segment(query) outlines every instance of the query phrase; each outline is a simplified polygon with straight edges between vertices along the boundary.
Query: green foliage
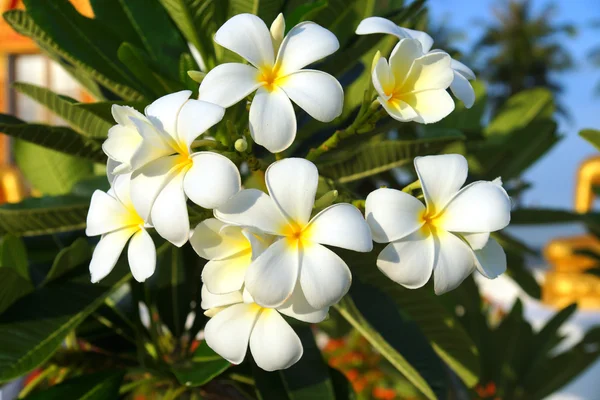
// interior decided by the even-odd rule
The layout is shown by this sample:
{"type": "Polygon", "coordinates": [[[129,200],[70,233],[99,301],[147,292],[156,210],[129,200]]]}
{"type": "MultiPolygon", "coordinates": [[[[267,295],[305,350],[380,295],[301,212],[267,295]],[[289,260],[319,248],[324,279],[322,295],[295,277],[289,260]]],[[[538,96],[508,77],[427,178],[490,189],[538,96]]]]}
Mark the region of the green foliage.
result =
{"type": "Polygon", "coordinates": [[[196,350],[190,359],[178,365],[172,367],[174,373],[180,384],[190,387],[195,387],[205,385],[230,367],[230,363],[214,352],[204,341],[196,350]]]}
{"type": "Polygon", "coordinates": [[[45,390],[26,397],[27,400],[62,400],[67,399],[104,400],[118,397],[120,387],[125,373],[118,371],[116,372],[104,372],[81,376],[64,382],[45,390]]]}
{"type": "Polygon", "coordinates": [[[592,129],[585,129],[581,131],[580,130],[579,134],[582,138],[586,140],[591,144],[597,149],[600,150],[600,131],[592,129]]]}

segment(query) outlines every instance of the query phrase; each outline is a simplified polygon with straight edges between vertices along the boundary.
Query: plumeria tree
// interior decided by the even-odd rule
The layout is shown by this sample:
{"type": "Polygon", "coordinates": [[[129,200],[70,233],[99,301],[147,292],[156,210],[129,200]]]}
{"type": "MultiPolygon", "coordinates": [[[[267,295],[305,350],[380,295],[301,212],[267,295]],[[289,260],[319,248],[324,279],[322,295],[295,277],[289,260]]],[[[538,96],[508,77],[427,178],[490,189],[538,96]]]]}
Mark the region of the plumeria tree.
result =
{"type": "MultiPolygon", "coordinates": [[[[488,364],[499,357],[488,350],[484,331],[491,337],[510,328],[489,320],[471,276],[492,279],[508,272],[531,296],[540,298],[539,287],[524,266],[524,256],[532,250],[502,230],[511,223],[552,222],[555,214],[546,210],[513,210],[511,199],[525,189],[518,176],[558,140],[551,93],[540,88],[509,99],[507,107],[484,126],[485,90],[469,67],[437,48],[427,33],[412,29],[425,13],[424,2],[236,0],[92,0],[94,19],[83,17],[65,0],[25,0],[26,11],[10,11],[3,16],[16,31],[31,37],[86,88],[97,101],[85,104],[31,84],[17,83],[15,89],[50,109],[67,123],[59,127],[26,122],[0,114],[0,130],[28,146],[14,147],[26,180],[45,196],[0,207],[0,383],[28,375],[21,395],[29,398],[296,399],[406,398],[533,398],[561,387],[598,357],[598,346],[581,357],[583,345],[560,355],[560,363],[577,360],[567,380],[558,370],[546,371],[549,380],[507,380],[513,369],[534,375],[544,359],[555,363],[557,321],[531,350],[531,358],[504,359],[512,369],[489,370],[488,364]],[[375,367],[383,375],[366,390],[329,352],[332,343],[343,342],[351,355],[353,337],[362,340],[361,357],[375,354],[375,367]],[[25,161],[50,155],[56,160],[46,168],[30,169],[25,161]],[[61,176],[61,190],[51,187],[55,176],[61,176]]],[[[595,333],[584,339],[586,345],[599,342],[595,333]]],[[[523,317],[516,305],[509,321],[523,317]]],[[[574,306],[555,317],[563,322],[574,306]]]]}

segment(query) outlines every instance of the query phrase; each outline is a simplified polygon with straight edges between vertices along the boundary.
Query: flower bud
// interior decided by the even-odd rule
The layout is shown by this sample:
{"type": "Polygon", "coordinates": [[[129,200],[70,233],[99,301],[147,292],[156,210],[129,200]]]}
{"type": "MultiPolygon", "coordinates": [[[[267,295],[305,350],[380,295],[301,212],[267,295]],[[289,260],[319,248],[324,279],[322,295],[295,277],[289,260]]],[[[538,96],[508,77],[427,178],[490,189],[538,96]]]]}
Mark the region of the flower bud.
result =
{"type": "Polygon", "coordinates": [[[236,151],[241,152],[245,152],[248,148],[248,144],[246,139],[242,137],[236,140],[234,146],[236,151]]]}
{"type": "Polygon", "coordinates": [[[273,22],[270,28],[270,31],[275,52],[277,52],[283,40],[285,31],[285,21],[284,17],[281,12],[273,22]]]}

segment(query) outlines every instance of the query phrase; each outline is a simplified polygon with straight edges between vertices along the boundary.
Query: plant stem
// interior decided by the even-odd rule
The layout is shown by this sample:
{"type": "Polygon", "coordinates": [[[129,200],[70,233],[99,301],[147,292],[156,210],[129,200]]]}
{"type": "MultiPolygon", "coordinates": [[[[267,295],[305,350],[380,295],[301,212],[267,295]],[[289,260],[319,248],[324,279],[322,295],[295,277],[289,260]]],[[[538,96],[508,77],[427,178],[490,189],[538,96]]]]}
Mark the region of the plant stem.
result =
{"type": "Polygon", "coordinates": [[[51,365],[43,371],[37,376],[32,380],[30,381],[28,385],[23,388],[19,394],[18,399],[24,398],[30,394],[32,390],[34,390],[37,386],[40,383],[59,368],[55,365],[51,365]]]}
{"type": "Polygon", "coordinates": [[[421,184],[420,180],[416,180],[403,188],[402,191],[406,193],[411,194],[413,190],[419,189],[421,188],[421,184]]]}

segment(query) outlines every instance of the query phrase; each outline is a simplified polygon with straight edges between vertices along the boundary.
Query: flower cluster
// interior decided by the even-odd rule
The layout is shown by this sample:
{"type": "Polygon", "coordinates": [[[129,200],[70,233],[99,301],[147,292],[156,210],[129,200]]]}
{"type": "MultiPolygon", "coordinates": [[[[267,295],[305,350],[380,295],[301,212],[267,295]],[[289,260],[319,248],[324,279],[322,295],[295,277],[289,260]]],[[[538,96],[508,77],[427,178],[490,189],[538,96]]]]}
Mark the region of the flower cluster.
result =
{"type": "MultiPolygon", "coordinates": [[[[102,147],[109,158],[107,169],[112,189],[93,193],[86,229],[88,236],[102,235],[89,268],[95,283],[109,274],[128,242],[128,260],[133,277],[141,282],[152,276],[156,266],[156,249],[148,228],[177,247],[189,242],[199,256],[208,261],[202,272],[202,307],[211,318],[204,329],[207,345],[232,363],[241,363],[249,348],[258,366],[268,371],[286,368],[297,362],[303,354],[301,341],[283,316],[318,324],[351,287],[352,275],[347,263],[329,247],[370,253],[374,242],[389,243],[377,258],[377,267],[391,279],[408,288],[420,288],[434,275],[435,292],[441,294],[456,287],[475,269],[492,279],[507,269],[503,250],[489,235],[507,225],[510,218],[510,200],[499,181],[473,183],[461,189],[467,178],[467,160],[458,154],[415,158],[417,177],[425,203],[406,192],[385,188],[373,191],[365,201],[366,219],[354,205],[343,203],[314,207],[320,175],[313,162],[300,158],[284,158],[269,165],[264,175],[268,193],[255,189],[243,189],[238,166],[214,145],[214,151],[198,151],[198,138],[222,120],[227,108],[253,94],[247,123],[253,141],[274,153],[287,149],[295,139],[297,123],[292,101],[314,119],[327,123],[341,114],[344,97],[342,86],[332,75],[305,67],[335,52],[340,44],[331,32],[312,22],[299,23],[284,36],[285,23],[281,14],[268,29],[262,19],[246,13],[231,18],[216,33],[214,41],[244,58],[250,64],[222,63],[207,73],[199,87],[199,100],[190,99],[190,90],[166,95],[148,106],[143,114],[129,107],[114,105],[112,111],[116,123],[102,147]],[[187,202],[213,210],[213,216],[190,230],[187,202]]],[[[448,88],[470,108],[474,100],[468,79],[475,78],[469,69],[438,50],[430,50],[433,42],[427,34],[402,28],[382,18],[368,18],[359,25],[357,34],[388,33],[401,38],[388,59],[377,59],[371,75],[379,104],[396,120],[433,123],[447,116],[455,107],[448,88]]],[[[234,146],[238,152],[246,152],[245,146],[234,146]]]]}

